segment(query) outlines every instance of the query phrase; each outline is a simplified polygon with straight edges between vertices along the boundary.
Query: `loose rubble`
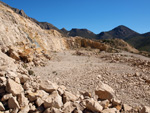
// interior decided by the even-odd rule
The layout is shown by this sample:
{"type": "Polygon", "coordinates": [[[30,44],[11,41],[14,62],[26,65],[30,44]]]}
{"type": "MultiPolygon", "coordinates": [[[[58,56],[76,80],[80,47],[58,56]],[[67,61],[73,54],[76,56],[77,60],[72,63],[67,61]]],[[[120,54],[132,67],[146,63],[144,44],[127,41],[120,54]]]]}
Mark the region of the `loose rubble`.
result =
{"type": "MultiPolygon", "coordinates": [[[[5,71],[1,70],[2,71],[0,79],[1,80],[0,85],[3,89],[2,93],[0,93],[0,111],[3,112],[8,113],[6,112],[15,113],[47,113],[110,113],[129,112],[134,111],[134,108],[126,104],[122,104],[122,102],[116,99],[115,96],[115,91],[109,86],[101,81],[101,84],[96,88],[94,97],[93,95],[92,97],[89,92],[83,92],[77,95],[75,95],[68,91],[67,90],[65,86],[59,85],[48,80],[41,80],[36,76],[32,76],[25,72],[27,71],[18,65],[13,64],[16,68],[16,70],[11,70],[11,74],[9,68],[5,71]],[[16,71],[19,69],[23,70],[20,72],[16,71]],[[4,73],[9,72],[9,74],[3,74],[3,71],[4,73]],[[20,74],[23,72],[24,70],[24,74],[20,74]]],[[[138,112],[145,113],[149,113],[149,107],[145,106],[141,109],[139,106],[138,112]]],[[[6,56],[2,58],[12,61],[12,59],[6,56]]]]}

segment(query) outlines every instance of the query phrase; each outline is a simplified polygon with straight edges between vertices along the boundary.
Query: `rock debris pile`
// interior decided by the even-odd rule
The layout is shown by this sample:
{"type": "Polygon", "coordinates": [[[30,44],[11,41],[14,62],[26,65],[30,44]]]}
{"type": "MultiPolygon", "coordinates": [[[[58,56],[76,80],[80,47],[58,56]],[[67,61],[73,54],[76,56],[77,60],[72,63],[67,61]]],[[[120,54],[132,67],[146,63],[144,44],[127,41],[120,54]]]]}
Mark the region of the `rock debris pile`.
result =
{"type": "Polygon", "coordinates": [[[115,98],[115,91],[109,86],[108,85],[101,82],[101,84],[96,88],[94,97],[92,97],[90,93],[86,92],[78,94],[75,95],[68,91],[65,86],[59,85],[48,80],[40,80],[38,76],[29,76],[28,71],[18,64],[15,64],[13,59],[0,52],[0,57],[1,55],[0,61],[1,65],[0,70],[0,111],[2,113],[52,113],[117,113],[121,112],[128,113],[137,112],[144,113],[148,113],[150,112],[150,108],[146,106],[137,108],[133,108],[130,106],[126,104],[124,104],[120,101],[115,98]]]}

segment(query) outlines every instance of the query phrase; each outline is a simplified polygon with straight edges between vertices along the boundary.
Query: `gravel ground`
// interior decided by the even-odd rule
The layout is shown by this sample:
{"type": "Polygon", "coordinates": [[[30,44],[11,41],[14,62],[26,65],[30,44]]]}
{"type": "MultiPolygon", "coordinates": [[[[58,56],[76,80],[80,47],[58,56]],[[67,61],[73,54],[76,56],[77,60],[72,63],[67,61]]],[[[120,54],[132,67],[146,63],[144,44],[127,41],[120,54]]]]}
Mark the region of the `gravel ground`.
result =
{"type": "Polygon", "coordinates": [[[127,52],[117,53],[107,53],[103,52],[99,53],[93,50],[93,51],[80,50],[81,56],[80,54],[76,54],[76,51],[72,50],[68,51],[61,52],[55,53],[53,53],[53,59],[46,63],[48,64],[44,67],[36,67],[33,69],[36,75],[38,75],[43,79],[49,79],[54,82],[58,84],[64,85],[70,90],[74,93],[76,93],[86,91],[91,92],[91,94],[93,94],[95,89],[100,82],[101,81],[111,86],[116,92],[116,98],[120,100],[124,103],[126,103],[134,107],[138,105],[145,105],[150,106],[150,72],[150,58],[147,58],[139,55],[133,54],[127,52]],[[145,62],[149,62],[146,66],[145,62]]]}

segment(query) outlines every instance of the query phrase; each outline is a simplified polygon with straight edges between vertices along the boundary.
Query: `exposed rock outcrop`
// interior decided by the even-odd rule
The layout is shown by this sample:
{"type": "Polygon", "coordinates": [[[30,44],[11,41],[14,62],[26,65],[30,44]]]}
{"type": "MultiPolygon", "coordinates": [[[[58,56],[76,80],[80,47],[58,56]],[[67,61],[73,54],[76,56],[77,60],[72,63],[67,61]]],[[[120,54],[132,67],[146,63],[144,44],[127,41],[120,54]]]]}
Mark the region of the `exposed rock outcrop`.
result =
{"type": "MultiPolygon", "coordinates": [[[[25,18],[26,16],[22,9],[21,11],[18,12],[22,15],[18,15],[17,13],[16,13],[10,8],[5,6],[1,3],[0,4],[0,11],[1,9],[0,16],[0,25],[1,23],[0,30],[0,40],[1,42],[0,47],[15,46],[22,50],[26,44],[28,47],[35,48],[41,48],[41,50],[52,50],[56,51],[65,49],[66,48],[63,40],[61,35],[58,31],[51,29],[53,30],[44,30],[34,22],[29,19],[30,18],[25,18]],[[23,15],[25,16],[23,17],[24,16],[20,16],[23,15]],[[11,28],[10,26],[11,24],[11,28]]],[[[19,11],[17,10],[16,10],[17,12],[19,11]]]]}
{"type": "Polygon", "coordinates": [[[70,49],[77,48],[89,48],[87,47],[91,48],[98,49],[102,51],[108,51],[106,50],[110,47],[108,46],[109,45],[103,44],[100,42],[95,41],[87,39],[86,39],[79,37],[76,37],[72,38],[68,38],[70,39],[66,40],[67,48],[72,48],[70,49]]]}

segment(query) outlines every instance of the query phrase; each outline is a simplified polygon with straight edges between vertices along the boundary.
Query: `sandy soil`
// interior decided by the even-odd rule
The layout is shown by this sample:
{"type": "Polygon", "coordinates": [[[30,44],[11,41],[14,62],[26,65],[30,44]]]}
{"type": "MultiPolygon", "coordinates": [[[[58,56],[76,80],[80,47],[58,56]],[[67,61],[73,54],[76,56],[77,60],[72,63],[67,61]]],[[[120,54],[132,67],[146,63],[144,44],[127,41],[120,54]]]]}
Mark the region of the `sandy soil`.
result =
{"type": "Polygon", "coordinates": [[[142,62],[150,62],[150,58],[148,58],[138,55],[132,54],[127,52],[117,53],[107,53],[103,52],[99,53],[93,50],[94,51],[84,51],[86,50],[79,51],[84,54],[82,55],[78,55],[77,56],[76,51],[72,50],[68,51],[61,52],[55,53],[53,53],[53,59],[46,63],[48,64],[44,67],[36,67],[33,69],[36,75],[38,75],[43,79],[49,79],[54,82],[64,85],[70,90],[74,93],[77,93],[81,91],[87,91],[92,93],[90,94],[93,94],[95,89],[100,82],[101,81],[111,86],[116,92],[116,98],[120,99],[124,103],[126,103],[133,106],[140,105],[145,105],[149,106],[150,104],[150,83],[146,82],[146,80],[150,80],[150,74],[149,67],[150,65],[146,65],[145,67],[141,66],[138,66],[134,64],[139,61],[142,62]],[[138,73],[137,75],[134,73],[138,73]]]}

